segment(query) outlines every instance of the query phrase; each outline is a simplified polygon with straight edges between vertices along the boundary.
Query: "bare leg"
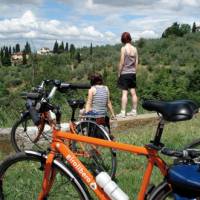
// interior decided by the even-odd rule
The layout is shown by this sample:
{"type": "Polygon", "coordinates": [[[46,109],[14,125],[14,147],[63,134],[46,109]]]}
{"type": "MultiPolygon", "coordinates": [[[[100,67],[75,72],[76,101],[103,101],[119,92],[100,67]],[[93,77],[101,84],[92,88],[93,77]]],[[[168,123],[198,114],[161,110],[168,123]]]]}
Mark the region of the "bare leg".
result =
{"type": "Polygon", "coordinates": [[[132,98],[132,109],[135,110],[137,109],[137,105],[138,99],[137,97],[135,88],[134,88],[130,89],[130,90],[132,98]]]}
{"type": "Polygon", "coordinates": [[[122,90],[122,94],[121,105],[121,109],[122,111],[126,111],[126,107],[128,98],[127,99],[128,91],[129,90],[122,90]]]}
{"type": "Polygon", "coordinates": [[[128,99],[127,95],[128,97],[128,90],[122,90],[121,106],[121,112],[115,116],[118,117],[124,117],[122,118],[126,117],[126,108],[128,99]]]}

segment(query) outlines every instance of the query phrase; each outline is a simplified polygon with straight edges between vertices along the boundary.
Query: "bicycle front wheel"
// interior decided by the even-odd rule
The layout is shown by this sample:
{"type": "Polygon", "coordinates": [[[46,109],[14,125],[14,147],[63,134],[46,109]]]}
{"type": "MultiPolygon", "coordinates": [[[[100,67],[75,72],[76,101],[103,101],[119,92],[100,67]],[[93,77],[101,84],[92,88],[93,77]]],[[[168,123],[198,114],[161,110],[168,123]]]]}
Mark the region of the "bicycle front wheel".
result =
{"type": "MultiPolygon", "coordinates": [[[[111,148],[107,148],[84,143],[77,142],[73,142],[73,149],[78,153],[82,151],[83,151],[82,161],[84,162],[93,173],[95,175],[100,171],[104,171],[108,172],[112,179],[113,178],[114,178],[116,173],[117,163],[116,151],[115,150],[111,148]]],[[[94,122],[89,120],[87,121],[81,121],[77,126],[77,133],[83,135],[102,139],[111,141],[110,135],[108,133],[105,129],[104,127],[100,126],[94,122]]]]}
{"type": "Polygon", "coordinates": [[[200,149],[200,139],[197,139],[195,140],[189,144],[188,144],[183,148],[186,149],[200,149]]]}
{"type": "Polygon", "coordinates": [[[49,143],[51,140],[52,133],[51,128],[46,122],[44,125],[35,126],[32,120],[29,115],[27,116],[23,116],[20,120],[16,121],[12,128],[11,133],[11,142],[14,149],[17,152],[23,151],[28,149],[39,150],[46,150],[49,145],[49,143]],[[36,140],[38,134],[39,136],[38,140],[36,140]],[[41,133],[41,134],[38,133],[42,132],[41,133]]]}
{"type": "MultiPolygon", "coordinates": [[[[169,184],[165,181],[163,182],[156,188],[155,188],[150,196],[151,197],[146,200],[178,200],[182,199],[186,200],[187,198],[188,200],[191,198],[181,197],[179,196],[175,193],[173,191],[169,184]]],[[[197,198],[192,198],[192,200],[200,200],[200,197],[195,197],[197,198]]]]}
{"type": "Polygon", "coordinates": [[[164,182],[162,183],[155,189],[154,189],[152,193],[153,193],[148,200],[175,200],[175,198],[173,194],[172,190],[167,183],[168,182],[164,182]]]}
{"type": "MultiPolygon", "coordinates": [[[[0,165],[0,200],[26,200],[28,199],[33,200],[37,199],[40,192],[42,188],[42,184],[44,169],[46,158],[47,157],[37,152],[30,151],[30,154],[20,152],[15,155],[8,158],[0,165]]],[[[61,163],[55,160],[54,159],[53,167],[56,171],[56,175],[53,186],[49,194],[45,199],[52,200],[62,200],[66,199],[71,200],[89,200],[90,198],[89,194],[84,184],[67,168],[61,163]]]]}

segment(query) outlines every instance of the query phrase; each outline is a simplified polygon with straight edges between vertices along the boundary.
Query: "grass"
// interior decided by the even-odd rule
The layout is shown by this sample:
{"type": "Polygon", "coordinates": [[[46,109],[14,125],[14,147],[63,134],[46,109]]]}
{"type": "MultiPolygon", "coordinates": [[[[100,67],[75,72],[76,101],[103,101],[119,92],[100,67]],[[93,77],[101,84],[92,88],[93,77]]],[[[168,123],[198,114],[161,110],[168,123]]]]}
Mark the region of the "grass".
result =
{"type": "MultiPolygon", "coordinates": [[[[146,157],[139,156],[133,155],[129,153],[117,151],[117,158],[118,162],[116,180],[121,189],[127,193],[131,200],[136,199],[139,189],[142,178],[143,173],[146,166],[147,161],[146,157]]],[[[200,114],[193,119],[189,121],[180,122],[176,123],[170,123],[166,124],[164,130],[163,134],[162,141],[165,145],[165,146],[177,149],[181,148],[185,145],[189,143],[194,139],[200,137],[199,129],[200,125],[199,122],[200,114]]],[[[149,143],[150,140],[153,139],[156,129],[156,125],[147,124],[149,125],[141,126],[139,125],[133,129],[129,129],[127,132],[119,133],[113,133],[115,136],[117,141],[142,146],[149,143]]],[[[158,184],[164,178],[160,174],[156,168],[152,175],[151,183],[158,184]]],[[[167,163],[171,164],[173,160],[170,158],[161,155],[167,163]]],[[[19,173],[15,172],[14,179],[17,180],[19,173]]],[[[4,157],[0,151],[0,158],[4,157]]]]}

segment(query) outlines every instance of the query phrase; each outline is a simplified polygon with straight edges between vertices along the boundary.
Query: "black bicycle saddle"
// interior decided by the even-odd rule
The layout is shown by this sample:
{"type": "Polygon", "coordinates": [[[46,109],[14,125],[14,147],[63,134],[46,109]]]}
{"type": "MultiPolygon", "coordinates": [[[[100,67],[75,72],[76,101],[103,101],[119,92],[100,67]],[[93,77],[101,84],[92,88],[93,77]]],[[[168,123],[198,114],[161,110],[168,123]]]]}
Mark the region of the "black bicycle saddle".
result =
{"type": "Polygon", "coordinates": [[[70,99],[69,101],[68,99],[68,103],[70,107],[75,109],[78,108],[82,109],[84,107],[85,101],[82,99],[77,99],[79,100],[75,99],[70,99]]]}
{"type": "Polygon", "coordinates": [[[195,102],[191,100],[179,100],[167,102],[163,101],[153,100],[144,100],[142,104],[143,108],[150,111],[155,111],[161,114],[166,121],[176,122],[177,121],[190,120],[193,116],[196,112],[197,113],[199,108],[195,102]]]}

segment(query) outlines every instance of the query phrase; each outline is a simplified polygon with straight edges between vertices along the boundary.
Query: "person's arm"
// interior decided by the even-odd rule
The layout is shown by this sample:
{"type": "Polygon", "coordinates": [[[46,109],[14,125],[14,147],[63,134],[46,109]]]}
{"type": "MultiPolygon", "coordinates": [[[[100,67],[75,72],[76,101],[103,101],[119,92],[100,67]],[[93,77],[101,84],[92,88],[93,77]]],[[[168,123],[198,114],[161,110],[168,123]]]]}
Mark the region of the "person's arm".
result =
{"type": "MultiPolygon", "coordinates": [[[[108,99],[107,106],[111,114],[112,118],[115,118],[115,115],[112,105],[110,98],[109,89],[108,91],[108,99]]],[[[108,88],[107,87],[107,89],[108,89],[108,88]]]]}
{"type": "Polygon", "coordinates": [[[94,89],[92,88],[91,87],[88,91],[88,95],[86,105],[85,111],[86,113],[92,110],[92,105],[93,95],[94,89]]]}
{"type": "Polygon", "coordinates": [[[118,78],[120,75],[123,67],[124,61],[124,47],[122,47],[121,50],[120,60],[118,70],[118,78]]]}
{"type": "Polygon", "coordinates": [[[136,64],[135,65],[137,71],[138,65],[138,53],[137,48],[135,48],[136,50],[135,57],[136,55],[136,64]]]}
{"type": "Polygon", "coordinates": [[[108,103],[107,105],[111,114],[112,118],[115,118],[115,114],[112,106],[111,100],[109,98],[108,103]]]}

